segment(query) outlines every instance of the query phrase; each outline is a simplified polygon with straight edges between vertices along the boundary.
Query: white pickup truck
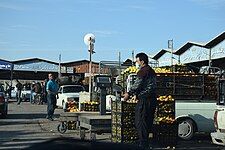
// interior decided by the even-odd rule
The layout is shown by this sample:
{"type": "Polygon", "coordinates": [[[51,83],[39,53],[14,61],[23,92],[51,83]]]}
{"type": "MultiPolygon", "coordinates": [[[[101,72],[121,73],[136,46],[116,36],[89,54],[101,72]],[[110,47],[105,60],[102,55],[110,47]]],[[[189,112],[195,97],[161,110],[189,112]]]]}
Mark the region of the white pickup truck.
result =
{"type": "MultiPolygon", "coordinates": [[[[176,99],[175,104],[175,116],[178,123],[178,137],[184,140],[189,140],[193,137],[196,132],[206,133],[210,133],[214,131],[215,131],[213,117],[216,106],[216,100],[207,100],[191,99],[193,100],[187,99],[188,100],[181,99],[183,100],[176,99]]],[[[127,91],[129,91],[136,77],[136,74],[130,74],[127,79],[127,91]]],[[[225,116],[224,118],[224,126],[225,124],[225,116]]]]}
{"type": "Polygon", "coordinates": [[[214,115],[214,123],[216,130],[216,132],[211,133],[212,142],[215,144],[221,145],[225,146],[225,79],[221,79],[219,82],[219,94],[217,106],[214,115]]]}

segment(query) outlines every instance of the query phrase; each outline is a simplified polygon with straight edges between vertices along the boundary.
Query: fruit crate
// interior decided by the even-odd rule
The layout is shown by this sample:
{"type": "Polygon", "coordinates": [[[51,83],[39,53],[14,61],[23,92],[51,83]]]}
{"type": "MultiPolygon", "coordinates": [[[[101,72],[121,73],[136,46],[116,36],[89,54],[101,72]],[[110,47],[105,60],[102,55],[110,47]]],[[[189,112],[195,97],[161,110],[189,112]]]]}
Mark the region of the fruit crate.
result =
{"type": "Polygon", "coordinates": [[[177,128],[177,124],[175,120],[175,101],[170,95],[168,96],[161,96],[157,99],[158,105],[156,109],[155,117],[154,122],[153,139],[158,143],[163,146],[175,146],[177,141],[177,133],[178,129],[177,128]]]}
{"type": "Polygon", "coordinates": [[[171,95],[176,99],[182,100],[193,99],[197,99],[202,100],[207,99],[213,100],[217,98],[216,77],[215,75],[194,74],[176,73],[158,73],[157,76],[157,87],[156,89],[157,95],[171,95]]]}
{"type": "Polygon", "coordinates": [[[81,111],[91,111],[96,112],[94,111],[99,111],[99,103],[97,102],[84,102],[82,103],[81,104],[81,111]]]}
{"type": "Polygon", "coordinates": [[[136,103],[131,103],[123,101],[112,101],[111,103],[112,113],[111,111],[112,119],[112,136],[111,141],[117,143],[135,143],[135,141],[137,138],[137,132],[135,128],[134,122],[135,118],[135,109],[136,103]]]}
{"type": "Polygon", "coordinates": [[[120,125],[124,127],[133,127],[134,125],[135,116],[135,112],[129,112],[129,113],[127,112],[123,113],[119,112],[115,112],[113,110],[111,114],[112,116],[112,124],[116,124],[120,125]]]}
{"type": "Polygon", "coordinates": [[[175,101],[172,97],[171,95],[167,96],[161,96],[158,98],[157,99],[158,105],[156,109],[154,121],[154,124],[159,124],[157,125],[164,124],[173,124],[175,121],[175,101]]]}
{"type": "Polygon", "coordinates": [[[115,112],[121,112],[126,113],[131,112],[135,112],[135,109],[136,103],[129,103],[125,101],[112,101],[111,104],[111,110],[115,112]]]}
{"type": "Polygon", "coordinates": [[[112,137],[111,141],[117,143],[135,143],[138,138],[137,132],[134,126],[134,124],[132,127],[128,127],[118,124],[112,124],[112,137]]]}
{"type": "Polygon", "coordinates": [[[78,104],[79,106],[78,102],[74,101],[68,101],[70,102],[66,103],[66,107],[65,112],[78,112],[79,111],[78,108],[78,104]]]}
{"type": "Polygon", "coordinates": [[[169,146],[175,146],[177,144],[178,136],[177,137],[178,126],[176,122],[172,123],[174,124],[165,124],[155,125],[155,129],[153,135],[154,133],[154,138],[155,142],[159,143],[161,145],[166,147],[169,146]]]}

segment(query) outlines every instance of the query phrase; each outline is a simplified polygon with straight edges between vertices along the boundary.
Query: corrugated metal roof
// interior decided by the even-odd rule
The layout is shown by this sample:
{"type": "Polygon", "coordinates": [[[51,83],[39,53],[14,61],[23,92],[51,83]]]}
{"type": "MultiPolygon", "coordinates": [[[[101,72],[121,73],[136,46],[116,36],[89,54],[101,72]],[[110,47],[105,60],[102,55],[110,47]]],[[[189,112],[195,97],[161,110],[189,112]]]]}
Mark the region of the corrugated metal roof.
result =
{"type": "Polygon", "coordinates": [[[25,59],[18,60],[12,61],[11,60],[12,63],[17,64],[19,63],[31,61],[36,62],[40,62],[41,61],[51,63],[57,65],[59,64],[56,62],[51,61],[39,58],[27,58],[25,59]]]}
{"type": "Polygon", "coordinates": [[[190,47],[195,46],[203,47],[206,45],[204,43],[200,43],[188,41],[187,43],[186,43],[177,50],[174,54],[179,55],[183,54],[183,53],[189,49],[190,47]]]}
{"type": "Polygon", "coordinates": [[[217,36],[213,39],[207,43],[206,43],[205,47],[208,48],[212,48],[221,42],[225,39],[225,32],[223,32],[217,36]]]}
{"type": "Polygon", "coordinates": [[[157,60],[167,52],[171,53],[169,49],[162,49],[153,57],[152,58],[152,59],[157,60]]]}

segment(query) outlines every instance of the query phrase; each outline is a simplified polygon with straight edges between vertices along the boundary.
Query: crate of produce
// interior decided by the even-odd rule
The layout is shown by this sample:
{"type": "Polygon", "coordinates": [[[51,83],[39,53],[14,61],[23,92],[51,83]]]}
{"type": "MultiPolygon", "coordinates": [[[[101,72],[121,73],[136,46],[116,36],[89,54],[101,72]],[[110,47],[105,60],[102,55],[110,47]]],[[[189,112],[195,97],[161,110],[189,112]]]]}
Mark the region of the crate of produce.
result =
{"type": "Polygon", "coordinates": [[[169,96],[161,96],[157,98],[158,105],[156,111],[154,121],[153,139],[161,145],[166,146],[175,146],[177,141],[177,124],[175,120],[175,101],[171,95],[167,95],[169,96]]]}
{"type": "Polygon", "coordinates": [[[173,124],[175,121],[175,100],[171,97],[173,96],[170,95],[166,96],[159,96],[157,99],[158,105],[156,109],[154,121],[155,124],[173,124]]]}
{"type": "Polygon", "coordinates": [[[81,105],[81,111],[90,111],[94,112],[95,111],[99,111],[99,103],[97,102],[82,102],[81,105]]]}
{"type": "Polygon", "coordinates": [[[123,143],[135,143],[135,142],[138,138],[137,132],[134,126],[132,127],[126,127],[122,125],[118,124],[112,124],[112,142],[123,143]]]}
{"type": "Polygon", "coordinates": [[[132,99],[131,99],[127,101],[112,101],[111,103],[111,107],[112,111],[117,112],[135,112],[136,101],[132,99]]]}
{"type": "Polygon", "coordinates": [[[137,134],[134,123],[135,117],[135,110],[136,102],[133,97],[131,99],[125,102],[126,101],[113,101],[111,102],[112,110],[112,114],[111,112],[112,118],[112,137],[111,141],[113,142],[120,143],[135,143],[135,141],[137,138],[137,134]]]}
{"type": "Polygon", "coordinates": [[[156,142],[163,146],[175,146],[177,143],[178,138],[177,133],[178,127],[176,122],[172,123],[174,124],[165,124],[155,125],[155,129],[153,135],[154,133],[154,138],[155,142],[156,142]]]}
{"type": "Polygon", "coordinates": [[[78,106],[79,105],[78,102],[74,101],[70,101],[66,103],[66,112],[78,112],[79,111],[78,106]]]}
{"type": "Polygon", "coordinates": [[[134,126],[135,114],[134,112],[128,112],[130,113],[126,112],[125,113],[119,112],[113,112],[111,113],[112,117],[112,123],[115,124],[122,125],[120,126],[126,127],[130,127],[134,126]]]}

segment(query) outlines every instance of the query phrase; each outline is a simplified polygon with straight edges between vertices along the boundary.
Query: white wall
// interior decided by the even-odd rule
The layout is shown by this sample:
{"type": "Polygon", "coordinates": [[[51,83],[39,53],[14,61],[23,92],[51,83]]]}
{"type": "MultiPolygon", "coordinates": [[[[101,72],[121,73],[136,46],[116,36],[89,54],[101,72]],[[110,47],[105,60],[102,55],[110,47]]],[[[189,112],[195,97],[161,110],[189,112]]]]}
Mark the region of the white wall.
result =
{"type": "MultiPolygon", "coordinates": [[[[166,66],[171,66],[171,53],[167,52],[165,54],[161,56],[158,60],[159,64],[159,67],[166,66]]],[[[173,57],[176,59],[173,59],[173,65],[177,64],[178,62],[178,56],[177,55],[173,55],[173,57]]]]}
{"type": "Polygon", "coordinates": [[[193,46],[191,47],[182,54],[181,53],[180,60],[182,64],[193,62],[196,62],[206,60],[210,59],[209,58],[209,51],[208,49],[197,46],[193,46]]]}
{"type": "Polygon", "coordinates": [[[211,53],[212,59],[217,59],[218,58],[225,57],[225,40],[224,40],[210,50],[213,51],[211,53]]]}

